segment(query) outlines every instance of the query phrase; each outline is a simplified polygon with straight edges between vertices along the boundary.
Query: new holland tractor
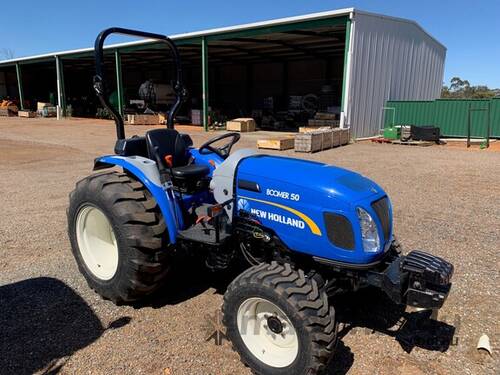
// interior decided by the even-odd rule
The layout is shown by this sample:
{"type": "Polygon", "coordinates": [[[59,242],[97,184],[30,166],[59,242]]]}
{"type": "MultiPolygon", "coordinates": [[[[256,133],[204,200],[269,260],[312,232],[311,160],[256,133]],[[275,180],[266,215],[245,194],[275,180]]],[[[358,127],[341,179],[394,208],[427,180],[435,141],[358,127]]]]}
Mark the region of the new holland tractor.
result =
{"type": "Polygon", "coordinates": [[[248,148],[230,152],[240,138],[239,133],[224,133],[195,148],[189,135],[174,131],[174,118],[186,95],[183,85],[180,57],[175,44],[166,36],[112,27],[100,33],[95,42],[96,74],[94,78],[94,88],[103,106],[112,113],[116,124],[117,139],[113,154],[95,158],[94,170],[99,172],[79,181],[70,196],[68,215],[69,235],[73,253],[79,268],[91,288],[103,297],[119,304],[137,301],[158,289],[175,263],[177,254],[196,253],[213,272],[226,272],[236,262],[245,262],[247,267],[226,289],[222,310],[226,334],[246,365],[259,374],[309,374],[323,371],[335,348],[337,328],[332,300],[335,295],[371,285],[385,292],[395,303],[436,310],[441,307],[450,290],[453,266],[445,260],[421,251],[412,251],[403,256],[394,239],[391,200],[379,185],[355,172],[314,161],[262,154],[248,148]],[[112,32],[159,40],[170,49],[175,67],[177,100],[169,112],[166,128],[146,131],[145,136],[125,137],[123,119],[108,101],[104,75],[104,41],[112,32]]]}

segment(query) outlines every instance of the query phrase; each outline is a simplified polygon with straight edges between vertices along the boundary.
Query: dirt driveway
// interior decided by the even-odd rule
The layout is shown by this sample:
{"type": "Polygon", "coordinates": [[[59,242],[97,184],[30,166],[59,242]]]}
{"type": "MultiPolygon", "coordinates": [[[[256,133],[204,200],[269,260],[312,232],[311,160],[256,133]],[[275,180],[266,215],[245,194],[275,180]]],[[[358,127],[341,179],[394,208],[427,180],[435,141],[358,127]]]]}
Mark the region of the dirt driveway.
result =
{"type": "MultiPolygon", "coordinates": [[[[223,281],[200,271],[196,264],[184,266],[175,281],[139,306],[117,306],[103,300],[89,289],[78,272],[67,240],[65,211],[69,194],[76,181],[90,173],[94,156],[113,152],[114,128],[109,121],[0,118],[0,372],[9,374],[38,373],[153,374],[250,374],[226,341],[219,346],[206,339],[213,331],[213,316],[221,306],[223,281]]],[[[440,314],[438,322],[422,324],[419,314],[406,314],[377,293],[363,292],[347,296],[335,302],[339,317],[342,322],[341,340],[330,368],[330,374],[498,374],[500,230],[500,153],[479,151],[471,152],[437,146],[425,148],[360,143],[311,155],[299,155],[353,169],[375,180],[388,192],[395,208],[395,229],[406,250],[419,248],[449,259],[456,267],[452,292],[440,314]],[[495,351],[492,357],[477,355],[475,345],[483,332],[489,335],[495,351]]],[[[238,147],[253,147],[260,134],[243,135],[238,147]]],[[[188,129],[197,145],[212,135],[188,129]]],[[[145,132],[145,127],[127,127],[128,134],[145,132]]]]}

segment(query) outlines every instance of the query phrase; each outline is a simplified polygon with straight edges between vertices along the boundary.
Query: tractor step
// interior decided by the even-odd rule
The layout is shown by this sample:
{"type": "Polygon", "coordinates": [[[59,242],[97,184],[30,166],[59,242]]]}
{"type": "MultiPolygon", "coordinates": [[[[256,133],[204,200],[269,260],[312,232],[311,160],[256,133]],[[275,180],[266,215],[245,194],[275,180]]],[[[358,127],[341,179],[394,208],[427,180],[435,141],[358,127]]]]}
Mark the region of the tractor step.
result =
{"type": "Polygon", "coordinates": [[[198,218],[197,223],[184,230],[178,232],[178,239],[212,245],[219,245],[224,242],[229,235],[226,231],[222,229],[220,224],[217,218],[209,218],[209,212],[213,205],[205,204],[196,208],[195,212],[198,218]],[[217,225],[219,227],[218,236],[216,229],[217,225]]]}
{"type": "Polygon", "coordinates": [[[217,241],[216,230],[214,226],[207,224],[198,223],[186,229],[179,232],[177,238],[181,240],[190,241],[212,245],[219,245],[225,241],[230,235],[226,232],[222,230],[219,231],[219,241],[217,241]]]}

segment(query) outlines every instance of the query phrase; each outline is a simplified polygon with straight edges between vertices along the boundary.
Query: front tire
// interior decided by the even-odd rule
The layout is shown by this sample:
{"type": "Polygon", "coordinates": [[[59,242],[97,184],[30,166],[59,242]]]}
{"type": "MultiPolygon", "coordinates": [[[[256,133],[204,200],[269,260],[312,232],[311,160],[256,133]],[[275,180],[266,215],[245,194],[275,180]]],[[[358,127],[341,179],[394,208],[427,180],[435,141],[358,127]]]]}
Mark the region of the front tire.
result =
{"type": "Polygon", "coordinates": [[[265,263],[249,268],[233,281],[224,295],[223,318],[227,336],[245,363],[258,375],[285,375],[314,374],[323,370],[332,356],[336,339],[336,327],[333,307],[329,306],[327,295],[313,278],[307,278],[302,270],[293,270],[289,264],[282,265],[272,261],[271,265],[265,263]]]}
{"type": "Polygon", "coordinates": [[[168,260],[167,256],[168,238],[166,227],[159,208],[155,201],[143,184],[125,173],[111,171],[90,176],[78,182],[74,191],[70,193],[70,204],[67,212],[69,237],[71,242],[72,251],[80,271],[85,278],[89,286],[104,298],[119,304],[136,301],[153,292],[161,286],[168,271],[168,260]]]}

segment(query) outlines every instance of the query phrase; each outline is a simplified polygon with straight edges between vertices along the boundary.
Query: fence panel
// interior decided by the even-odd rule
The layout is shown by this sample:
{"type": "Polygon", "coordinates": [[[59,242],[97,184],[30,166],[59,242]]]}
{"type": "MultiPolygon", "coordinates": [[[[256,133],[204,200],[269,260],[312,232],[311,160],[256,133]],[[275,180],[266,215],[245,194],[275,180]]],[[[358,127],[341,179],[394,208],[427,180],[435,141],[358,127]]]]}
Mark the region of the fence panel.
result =
{"type": "MultiPolygon", "coordinates": [[[[394,108],[395,125],[431,125],[439,127],[443,136],[454,137],[466,137],[467,133],[469,113],[469,105],[471,109],[471,137],[485,137],[487,133],[487,128],[488,114],[486,110],[490,105],[490,133],[491,137],[500,138],[500,98],[492,99],[438,99],[434,101],[388,101],[385,107],[394,108]]],[[[389,126],[392,121],[392,114],[386,113],[384,117],[384,127],[389,126]]]]}

